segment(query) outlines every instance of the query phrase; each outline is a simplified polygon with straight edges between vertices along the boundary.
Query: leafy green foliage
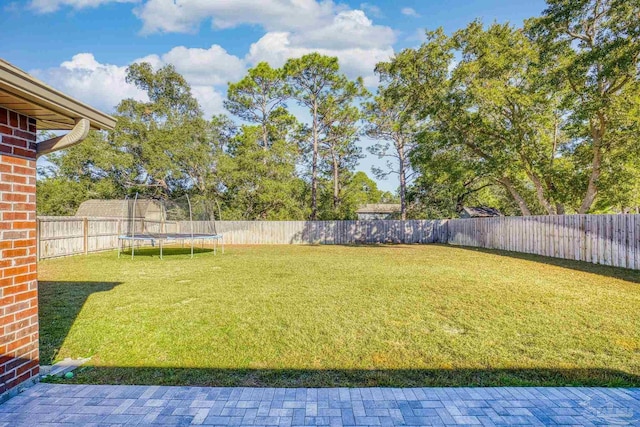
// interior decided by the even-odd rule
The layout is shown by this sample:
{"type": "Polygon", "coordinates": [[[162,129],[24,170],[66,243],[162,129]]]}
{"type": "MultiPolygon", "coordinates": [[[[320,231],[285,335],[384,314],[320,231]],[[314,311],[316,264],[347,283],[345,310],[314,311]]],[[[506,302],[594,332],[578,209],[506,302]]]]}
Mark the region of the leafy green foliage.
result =
{"type": "Polygon", "coordinates": [[[488,205],[510,215],[640,211],[640,139],[640,3],[632,0],[550,0],[542,16],[528,20],[523,29],[507,24],[473,22],[449,36],[441,29],[427,32],[423,45],[396,53],[392,59],[375,66],[381,82],[375,97],[371,100],[361,78],[350,80],[341,71],[337,59],[316,52],[288,60],[281,69],[263,62],[248,70],[246,77],[229,85],[225,107],[238,121],[222,115],[206,120],[185,79],[171,65],[155,70],[147,63],[132,64],[127,71],[127,80],[146,92],[147,101],[125,99],[117,106],[117,129],[109,133],[92,132],[86,143],[49,156],[50,166],[40,169],[38,204],[40,214],[72,213],[79,202],[87,198],[120,197],[136,192],[168,199],[188,192],[216,202],[229,219],[255,219],[354,218],[357,203],[385,200],[379,192],[358,190],[370,186],[365,175],[353,172],[362,156],[361,136],[375,140],[367,149],[385,163],[372,168],[377,178],[398,174],[401,217],[453,217],[466,205],[488,205]],[[289,106],[293,101],[307,111],[296,118],[289,106]]]}
{"type": "Polygon", "coordinates": [[[292,97],[302,106],[307,108],[311,117],[311,122],[302,134],[301,143],[303,152],[309,156],[311,184],[311,208],[310,219],[314,220],[318,218],[318,187],[321,171],[330,176],[333,183],[333,216],[337,215],[340,208],[340,189],[347,175],[354,169],[357,161],[360,157],[360,148],[354,144],[358,139],[357,123],[360,118],[360,110],[353,104],[368,95],[361,78],[351,82],[340,72],[337,58],[325,56],[318,53],[313,53],[297,58],[288,60],[284,67],[284,71],[287,77],[292,97]]]}
{"type": "Polygon", "coordinates": [[[527,25],[531,37],[541,46],[544,64],[551,84],[560,89],[567,122],[566,130],[574,156],[576,169],[583,177],[577,186],[581,201],[577,211],[581,213],[589,212],[602,186],[601,179],[614,183],[605,177],[607,164],[616,158],[614,153],[620,150],[630,149],[637,139],[638,105],[640,54],[640,4],[636,1],[614,0],[548,0],[548,7],[540,18],[530,20],[527,25]]]}
{"type": "Polygon", "coordinates": [[[364,106],[366,122],[364,133],[377,142],[367,148],[370,153],[375,155],[380,159],[385,159],[386,168],[374,167],[373,172],[377,178],[384,179],[391,174],[397,174],[399,181],[399,195],[401,207],[401,219],[407,219],[407,187],[413,175],[411,167],[411,158],[416,146],[418,134],[421,130],[421,125],[410,110],[406,110],[400,102],[395,102],[392,96],[384,85],[378,88],[379,95],[364,106]]]}
{"type": "Polygon", "coordinates": [[[294,146],[284,140],[273,141],[268,150],[263,149],[261,142],[261,126],[243,126],[238,134],[230,143],[220,170],[221,177],[225,190],[223,198],[225,209],[223,213],[224,218],[251,220],[270,220],[303,219],[307,212],[305,183],[299,178],[294,177],[297,153],[294,146]]]}
{"type": "Polygon", "coordinates": [[[506,25],[493,24],[486,28],[477,20],[448,38],[441,29],[427,33],[427,41],[417,49],[407,49],[397,54],[390,62],[379,64],[377,69],[385,86],[382,92],[398,111],[410,112],[425,125],[412,159],[412,167],[419,173],[410,194],[424,215],[453,215],[465,203],[491,204],[512,212],[514,206],[522,214],[561,214],[569,212],[585,213],[591,210],[624,212],[639,206],[630,180],[637,175],[636,158],[638,132],[640,29],[640,6],[635,2],[588,0],[575,2],[551,1],[543,16],[529,21],[525,31],[506,25]]]}
{"type": "Polygon", "coordinates": [[[375,181],[370,178],[362,170],[352,174],[343,174],[342,176],[344,181],[340,184],[338,195],[340,202],[336,209],[334,202],[334,192],[333,181],[328,179],[324,179],[320,181],[320,220],[343,220],[356,219],[357,215],[356,211],[364,204],[375,203],[396,203],[395,197],[389,193],[379,190],[375,181]]]}
{"type": "Polygon", "coordinates": [[[118,107],[117,126],[111,134],[92,132],[87,142],[49,157],[51,166],[40,171],[39,212],[43,214],[73,214],[80,203],[88,198],[119,198],[136,192],[155,197],[172,198],[188,193],[218,205],[224,219],[266,220],[305,219],[311,215],[310,194],[314,184],[307,181],[305,156],[313,145],[309,143],[310,127],[300,124],[295,116],[289,112],[286,102],[294,97],[299,100],[315,96],[316,114],[316,184],[322,179],[322,192],[329,187],[325,183],[330,181],[333,189],[332,203],[323,205],[319,214],[325,217],[355,218],[356,202],[366,190],[356,191],[361,175],[352,184],[353,170],[362,153],[356,144],[361,116],[357,101],[367,95],[361,79],[350,81],[340,74],[337,59],[313,55],[301,59],[306,70],[293,71],[294,62],[280,69],[274,69],[265,63],[260,63],[238,82],[230,84],[225,106],[232,113],[249,124],[239,126],[224,114],[206,120],[186,81],[171,65],[155,70],[147,63],[133,64],[127,71],[127,80],[147,92],[148,101],[123,100],[118,107]],[[314,94],[306,93],[302,81],[312,69],[325,76],[325,86],[314,94]]]}

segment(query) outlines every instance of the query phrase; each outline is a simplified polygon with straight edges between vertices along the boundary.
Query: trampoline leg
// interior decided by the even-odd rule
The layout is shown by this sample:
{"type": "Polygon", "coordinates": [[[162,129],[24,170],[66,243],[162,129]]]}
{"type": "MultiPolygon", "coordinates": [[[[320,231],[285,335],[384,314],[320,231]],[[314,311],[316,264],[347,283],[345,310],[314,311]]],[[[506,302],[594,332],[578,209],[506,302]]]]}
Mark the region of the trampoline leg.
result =
{"type": "Polygon", "coordinates": [[[191,259],[193,258],[194,250],[194,241],[195,240],[191,239],[191,259]]]}
{"type": "Polygon", "coordinates": [[[162,261],[163,257],[163,249],[162,240],[159,241],[160,254],[160,258],[162,261]]]}
{"type": "Polygon", "coordinates": [[[214,255],[218,254],[217,253],[217,241],[215,240],[213,240],[213,247],[214,255]]]}
{"type": "Polygon", "coordinates": [[[135,242],[136,241],[132,240],[131,249],[132,249],[132,253],[131,257],[132,261],[134,258],[135,246],[135,242]]]}
{"type": "Polygon", "coordinates": [[[118,239],[118,258],[120,258],[121,248],[121,241],[122,240],[118,239]]]}
{"type": "Polygon", "coordinates": [[[224,239],[223,237],[219,240],[221,240],[221,251],[223,255],[224,253],[224,239]]]}

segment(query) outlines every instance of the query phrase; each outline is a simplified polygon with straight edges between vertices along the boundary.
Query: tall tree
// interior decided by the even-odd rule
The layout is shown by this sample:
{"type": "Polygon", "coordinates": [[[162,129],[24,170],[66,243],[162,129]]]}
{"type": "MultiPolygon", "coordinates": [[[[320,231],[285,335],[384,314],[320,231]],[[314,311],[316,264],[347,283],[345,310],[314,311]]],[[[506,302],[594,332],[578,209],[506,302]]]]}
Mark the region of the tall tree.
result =
{"type": "Polygon", "coordinates": [[[311,119],[311,123],[309,131],[310,137],[311,169],[311,208],[310,219],[315,220],[318,216],[318,205],[319,149],[322,136],[322,124],[321,111],[324,103],[329,101],[331,97],[336,98],[349,82],[339,71],[339,66],[337,58],[324,56],[318,53],[312,53],[301,57],[288,60],[283,67],[292,91],[292,96],[301,105],[308,108],[311,119]]]}
{"type": "Polygon", "coordinates": [[[120,149],[114,142],[110,135],[104,132],[91,131],[85,143],[76,145],[68,149],[56,152],[47,156],[48,164],[38,168],[38,213],[42,215],[72,215],[83,200],[94,198],[115,198],[124,197],[127,193],[127,181],[135,169],[135,161],[134,157],[120,149]]]}
{"type": "Polygon", "coordinates": [[[260,145],[262,130],[260,126],[246,126],[241,127],[237,135],[233,138],[220,170],[220,178],[226,190],[224,202],[225,218],[234,218],[246,220],[270,220],[303,219],[307,212],[304,181],[296,176],[296,165],[297,151],[294,146],[283,139],[274,140],[269,149],[265,151],[260,145]]]}
{"type": "Polygon", "coordinates": [[[363,117],[356,103],[369,94],[364,87],[362,79],[353,81],[345,81],[323,100],[319,107],[320,137],[319,146],[323,169],[327,171],[332,180],[332,203],[334,212],[338,212],[341,201],[341,189],[357,165],[358,160],[362,157],[361,148],[355,144],[359,139],[359,120],[363,117]]]}
{"type": "Polygon", "coordinates": [[[201,158],[210,148],[206,139],[207,123],[202,117],[202,112],[185,79],[170,64],[156,71],[147,63],[137,63],[130,66],[127,71],[127,81],[146,91],[149,101],[145,102],[128,99],[123,100],[117,108],[118,120],[113,136],[116,144],[136,159],[137,172],[130,184],[156,189],[155,193],[164,197],[169,197],[172,191],[190,183],[184,167],[184,162],[194,158],[201,158]]]}
{"type": "Polygon", "coordinates": [[[585,182],[581,185],[582,197],[578,212],[586,213],[591,209],[600,189],[599,183],[607,157],[629,142],[628,136],[615,131],[612,126],[625,112],[616,108],[618,98],[638,90],[640,47],[640,2],[625,0],[547,0],[548,7],[540,18],[531,20],[528,24],[531,36],[543,46],[547,63],[552,70],[555,85],[568,87],[564,102],[569,113],[570,130],[576,152],[589,153],[586,161],[582,166],[585,172],[585,182]]]}
{"type": "Polygon", "coordinates": [[[385,92],[385,86],[379,86],[378,94],[373,101],[365,105],[365,111],[367,122],[365,129],[365,134],[378,142],[368,148],[369,152],[381,159],[386,159],[386,169],[374,166],[373,171],[377,178],[382,179],[393,173],[399,176],[399,190],[401,209],[401,219],[405,220],[407,216],[407,202],[406,198],[407,186],[412,175],[410,159],[416,145],[417,134],[420,130],[420,126],[414,115],[407,111],[404,104],[399,100],[395,100],[385,92]]]}
{"type": "Polygon", "coordinates": [[[286,107],[285,101],[290,96],[283,69],[273,69],[267,62],[262,62],[248,70],[248,75],[238,82],[229,85],[227,93],[227,99],[224,103],[228,111],[246,121],[258,124],[261,128],[261,136],[262,146],[266,151],[271,145],[269,128],[274,121],[282,117],[286,107]]]}
{"type": "Polygon", "coordinates": [[[476,21],[454,35],[454,42],[462,57],[452,73],[452,95],[462,100],[456,113],[459,121],[467,121],[467,128],[461,131],[474,133],[472,137],[466,140],[466,146],[479,157],[491,160],[494,164],[494,178],[499,179],[509,175],[511,183],[523,178],[529,181],[535,192],[537,204],[548,214],[564,213],[563,183],[557,179],[556,168],[567,159],[558,157],[566,142],[558,131],[562,120],[559,95],[545,81],[544,74],[546,70],[540,67],[538,46],[530,42],[520,30],[507,25],[494,24],[485,29],[480,22],[476,21]]]}
{"type": "MultiPolygon", "coordinates": [[[[422,160],[435,158],[429,152],[460,152],[451,160],[455,162],[470,157],[480,157],[482,161],[465,161],[454,169],[461,171],[468,167],[475,167],[462,174],[458,173],[450,174],[444,170],[437,175],[462,180],[454,186],[461,188],[459,195],[485,187],[488,180],[492,185],[502,185],[517,203],[522,214],[528,215],[530,211],[525,198],[520,193],[513,171],[498,149],[497,155],[490,155],[481,151],[475,145],[476,137],[472,117],[467,113],[475,111],[465,106],[466,98],[456,89],[451,70],[455,68],[455,41],[446,36],[442,28],[426,33],[427,41],[416,49],[406,49],[396,54],[391,61],[377,64],[376,69],[385,88],[385,95],[395,104],[407,114],[413,115],[421,122],[423,138],[416,148],[424,152],[416,158],[416,163],[412,162],[413,168],[419,171],[432,166],[438,168],[450,163],[433,162],[426,164],[419,164],[422,160]]],[[[417,185],[435,185],[433,180],[418,180],[417,185]]],[[[431,189],[425,188],[417,192],[412,190],[413,196],[417,193],[427,194],[431,193],[431,189]]]]}
{"type": "Polygon", "coordinates": [[[244,120],[257,126],[242,126],[229,152],[231,169],[227,171],[225,179],[229,191],[234,197],[228,197],[228,206],[235,212],[234,216],[246,219],[273,219],[300,218],[302,191],[300,185],[302,181],[297,178],[296,167],[298,160],[297,132],[300,125],[294,116],[288,112],[285,104],[290,92],[283,69],[273,69],[264,61],[248,71],[247,75],[240,81],[229,85],[228,96],[225,106],[230,112],[244,120]]]}

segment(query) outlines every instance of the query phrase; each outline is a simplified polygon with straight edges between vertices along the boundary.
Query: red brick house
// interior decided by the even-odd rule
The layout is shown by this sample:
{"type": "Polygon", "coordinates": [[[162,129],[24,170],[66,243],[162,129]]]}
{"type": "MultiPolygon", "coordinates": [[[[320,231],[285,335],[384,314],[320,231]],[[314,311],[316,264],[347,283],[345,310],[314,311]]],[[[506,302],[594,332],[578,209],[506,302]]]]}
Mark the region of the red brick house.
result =
{"type": "Polygon", "coordinates": [[[39,372],[37,255],[36,250],[36,160],[38,156],[76,144],[86,137],[90,129],[112,129],[116,123],[112,117],[77,101],[37,80],[23,71],[0,59],[0,399],[16,391],[19,385],[36,379],[39,372]],[[67,134],[36,144],[36,130],[69,130],[67,134]]]}

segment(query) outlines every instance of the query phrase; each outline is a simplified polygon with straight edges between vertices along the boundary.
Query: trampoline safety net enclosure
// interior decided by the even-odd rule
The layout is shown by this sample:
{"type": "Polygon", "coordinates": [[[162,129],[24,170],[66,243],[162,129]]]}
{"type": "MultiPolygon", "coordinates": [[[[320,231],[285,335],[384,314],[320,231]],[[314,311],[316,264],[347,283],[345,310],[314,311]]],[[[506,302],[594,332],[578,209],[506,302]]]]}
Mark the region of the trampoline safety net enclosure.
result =
{"type": "Polygon", "coordinates": [[[205,243],[212,243],[214,254],[217,253],[218,241],[224,254],[224,243],[223,236],[217,232],[215,220],[215,203],[202,199],[190,199],[187,195],[175,200],[167,200],[140,198],[137,193],[134,197],[126,197],[122,211],[126,221],[121,222],[121,229],[118,233],[118,256],[119,258],[125,245],[130,244],[132,260],[135,255],[136,245],[144,243],[159,247],[160,260],[163,256],[163,246],[169,244],[190,243],[191,256],[193,258],[195,242],[200,242],[203,247],[205,243]]]}

